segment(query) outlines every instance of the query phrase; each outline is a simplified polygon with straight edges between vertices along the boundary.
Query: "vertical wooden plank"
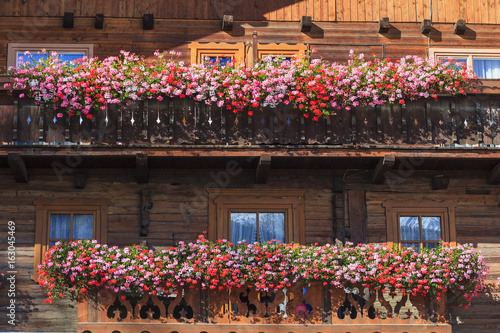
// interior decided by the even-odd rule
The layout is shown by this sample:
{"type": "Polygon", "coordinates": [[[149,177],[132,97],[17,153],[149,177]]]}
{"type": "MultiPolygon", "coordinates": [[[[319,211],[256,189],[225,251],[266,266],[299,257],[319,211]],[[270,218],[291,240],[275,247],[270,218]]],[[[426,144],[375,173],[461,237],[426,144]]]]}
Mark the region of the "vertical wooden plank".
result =
{"type": "Polygon", "coordinates": [[[274,142],[274,138],[275,136],[274,132],[275,128],[274,121],[274,116],[276,112],[278,112],[276,108],[264,108],[263,111],[256,109],[253,110],[253,115],[251,116],[252,124],[252,136],[250,141],[254,144],[270,144],[274,142]]]}
{"type": "Polygon", "coordinates": [[[336,17],[338,22],[342,22],[345,21],[344,16],[343,0],[335,0],[336,13],[336,17]]]}
{"type": "Polygon", "coordinates": [[[402,0],[401,3],[401,19],[399,19],[403,22],[409,22],[409,5],[410,7],[409,1],[411,0],[402,0]]]}
{"type": "Polygon", "coordinates": [[[464,145],[478,145],[477,131],[478,132],[476,112],[476,104],[472,98],[461,98],[456,104],[457,135],[457,139],[459,144],[464,145]]]}
{"type": "Polygon", "coordinates": [[[142,129],[144,126],[144,121],[142,112],[143,110],[143,103],[132,103],[122,109],[122,120],[121,124],[122,132],[122,142],[125,144],[134,144],[143,142],[142,133],[142,129]]]}
{"type": "Polygon", "coordinates": [[[13,140],[13,129],[14,129],[13,125],[15,109],[14,100],[14,96],[2,95],[0,97],[0,143],[7,144],[12,144],[13,140]]]}
{"type": "Polygon", "coordinates": [[[329,14],[327,20],[328,21],[332,22],[336,22],[337,21],[336,12],[337,12],[336,5],[337,1],[335,0],[327,0],[328,8],[328,12],[329,14]]]}
{"type": "MultiPolygon", "coordinates": [[[[44,116],[45,118],[44,124],[45,136],[45,142],[51,144],[61,144],[65,142],[65,127],[67,122],[69,122],[68,115],[64,115],[64,117],[58,118],[57,113],[62,110],[55,110],[51,108],[45,108],[44,116]]],[[[74,118],[77,116],[73,116],[70,118],[74,118]]]]}
{"type": "Polygon", "coordinates": [[[193,100],[184,98],[184,99],[177,98],[173,100],[174,106],[174,140],[175,144],[186,144],[184,143],[194,144],[195,140],[195,128],[194,105],[195,101],[193,100]]]}
{"type": "Polygon", "coordinates": [[[357,0],[350,0],[350,21],[355,22],[359,21],[358,14],[358,5],[357,0]]]}
{"type": "Polygon", "coordinates": [[[496,22],[493,23],[500,24],[500,4],[498,1],[496,4],[495,10],[496,8],[496,22]]]}
{"type": "Polygon", "coordinates": [[[427,120],[425,114],[425,110],[424,101],[414,101],[402,106],[402,111],[406,118],[406,124],[408,132],[407,135],[409,144],[425,144],[427,141],[427,137],[426,124],[427,120]]]}
{"type": "Polygon", "coordinates": [[[374,20],[373,17],[374,17],[373,8],[373,2],[375,2],[378,0],[366,0],[364,3],[365,21],[370,22],[374,20]]]}
{"type": "Polygon", "coordinates": [[[466,15],[465,18],[468,24],[469,23],[475,23],[474,4],[475,1],[471,0],[469,1],[461,2],[460,5],[464,7],[465,7],[465,11],[466,15]]]}
{"type": "Polygon", "coordinates": [[[108,106],[108,110],[103,110],[99,109],[95,115],[95,133],[93,134],[96,143],[116,144],[118,137],[118,124],[119,110],[117,104],[112,104],[108,106]]]}
{"type": "Polygon", "coordinates": [[[348,190],[348,206],[349,214],[350,236],[351,240],[355,245],[361,243],[367,243],[367,229],[366,222],[367,216],[365,196],[365,190],[348,190]]]}
{"type": "Polygon", "coordinates": [[[225,119],[226,139],[228,144],[246,144],[248,141],[248,115],[244,112],[240,112],[234,113],[228,110],[222,109],[225,119]]]}
{"type": "Polygon", "coordinates": [[[481,0],[481,21],[478,23],[483,24],[487,24],[489,20],[488,10],[489,8],[489,4],[488,0],[481,0]]]}
{"type": "Polygon", "coordinates": [[[152,144],[163,144],[171,142],[168,133],[169,129],[169,125],[168,106],[169,99],[164,99],[163,101],[153,100],[147,100],[149,113],[148,114],[148,141],[152,144]]]}
{"type": "Polygon", "coordinates": [[[416,13],[416,0],[409,0],[408,13],[408,22],[419,22],[421,21],[417,20],[416,13]]]}
{"type": "Polygon", "coordinates": [[[451,123],[451,112],[450,107],[449,100],[439,99],[439,100],[430,102],[430,110],[429,114],[431,119],[432,127],[432,138],[433,144],[438,145],[450,145],[453,143],[451,123]]]}
{"type": "Polygon", "coordinates": [[[312,16],[313,20],[317,21],[321,21],[321,0],[313,0],[313,14],[312,16]]]}
{"type": "Polygon", "coordinates": [[[497,20],[496,15],[495,0],[489,0],[488,3],[488,24],[495,24],[497,20]]]}
{"type": "Polygon", "coordinates": [[[379,19],[383,18],[384,17],[388,17],[388,2],[386,1],[381,0],[379,1],[380,5],[380,12],[379,19]]]}
{"type": "Polygon", "coordinates": [[[380,138],[380,143],[385,144],[400,144],[403,142],[402,129],[401,115],[400,108],[395,105],[385,104],[377,107],[377,115],[380,122],[377,124],[380,138]]]}
{"type": "Polygon", "coordinates": [[[92,143],[92,120],[83,115],[81,116],[76,116],[70,117],[69,131],[70,137],[70,141],[74,143],[86,145],[92,143]]]}
{"type": "Polygon", "coordinates": [[[423,10],[423,18],[426,19],[430,19],[431,15],[430,14],[431,9],[430,9],[428,1],[424,0],[422,0],[423,6],[422,4],[423,10]]]}
{"type": "Polygon", "coordinates": [[[17,134],[18,142],[23,143],[33,143],[38,142],[39,134],[39,122],[40,106],[34,104],[34,100],[25,98],[19,99],[18,123],[17,134]]]}
{"type": "Polygon", "coordinates": [[[312,116],[308,118],[304,119],[305,141],[306,144],[323,144],[327,142],[326,118],[321,118],[316,121],[312,120],[312,116]]]}
{"type": "Polygon", "coordinates": [[[16,0],[4,0],[3,2],[2,0],[2,4],[0,7],[0,16],[12,16],[14,11],[15,1],[16,0]]]}
{"type": "Polygon", "coordinates": [[[371,107],[357,107],[351,110],[356,118],[356,142],[362,145],[376,143],[377,133],[376,128],[377,124],[376,113],[375,108],[371,107]]]}
{"type": "Polygon", "coordinates": [[[378,0],[373,0],[372,5],[373,5],[372,10],[373,8],[373,21],[379,21],[381,17],[380,10],[380,1],[378,0]]]}
{"type": "Polygon", "coordinates": [[[343,109],[336,112],[338,114],[331,116],[330,127],[330,144],[348,144],[352,143],[353,139],[351,127],[351,114],[352,110],[347,110],[343,109]]]}
{"type": "Polygon", "coordinates": [[[278,108],[278,125],[276,129],[279,139],[280,143],[285,144],[299,144],[301,141],[301,119],[302,115],[291,105],[286,105],[278,108]]]}
{"type": "Polygon", "coordinates": [[[200,143],[215,144],[219,144],[222,142],[221,133],[221,115],[220,108],[204,104],[200,104],[200,112],[199,121],[197,125],[197,129],[198,137],[200,143]]]}

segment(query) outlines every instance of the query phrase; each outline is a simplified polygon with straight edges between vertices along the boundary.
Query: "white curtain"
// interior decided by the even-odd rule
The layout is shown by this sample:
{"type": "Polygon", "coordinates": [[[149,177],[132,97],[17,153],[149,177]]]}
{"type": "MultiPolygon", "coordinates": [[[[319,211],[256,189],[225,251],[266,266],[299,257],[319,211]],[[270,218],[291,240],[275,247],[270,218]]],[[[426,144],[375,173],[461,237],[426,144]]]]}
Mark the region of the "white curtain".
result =
{"type": "Polygon", "coordinates": [[[479,78],[490,79],[500,79],[500,59],[473,59],[474,72],[479,78]]]}
{"type": "Polygon", "coordinates": [[[231,242],[236,243],[239,241],[244,241],[247,243],[253,243],[257,241],[261,243],[273,240],[277,240],[285,243],[285,214],[281,212],[279,213],[259,213],[252,212],[250,213],[230,213],[231,223],[231,242]],[[258,214],[259,228],[259,237],[257,237],[257,214],[258,214]]]}
{"type": "Polygon", "coordinates": [[[93,239],[93,215],[89,214],[73,214],[73,239],[93,239]]]}
{"type": "Polygon", "coordinates": [[[261,243],[266,242],[272,240],[277,240],[283,243],[285,242],[285,218],[284,213],[259,213],[259,234],[261,243]]]}

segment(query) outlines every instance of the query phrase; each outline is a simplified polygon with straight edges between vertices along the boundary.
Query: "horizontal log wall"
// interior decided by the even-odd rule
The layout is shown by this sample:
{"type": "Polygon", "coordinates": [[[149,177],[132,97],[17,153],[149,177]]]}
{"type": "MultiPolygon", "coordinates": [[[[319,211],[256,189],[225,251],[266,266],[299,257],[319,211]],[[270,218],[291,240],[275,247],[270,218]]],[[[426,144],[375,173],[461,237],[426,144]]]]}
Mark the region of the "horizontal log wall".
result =
{"type": "Polygon", "coordinates": [[[345,186],[346,190],[366,190],[367,228],[368,241],[372,243],[381,243],[387,241],[386,219],[383,204],[386,200],[407,201],[441,201],[450,200],[456,204],[456,230],[458,243],[472,243],[485,254],[487,264],[490,268],[485,292],[479,297],[473,301],[472,306],[465,310],[461,308],[452,308],[452,319],[455,324],[461,323],[453,327],[453,332],[496,332],[500,330],[500,323],[497,312],[490,310],[498,307],[500,296],[500,288],[496,283],[500,275],[500,229],[498,223],[500,219],[500,188],[496,185],[488,185],[485,181],[486,174],[479,172],[466,172],[458,173],[454,176],[448,172],[443,173],[451,178],[447,190],[432,191],[430,177],[439,173],[435,171],[417,171],[411,169],[411,161],[407,161],[410,167],[396,168],[387,179],[384,185],[364,184],[364,175],[347,177],[345,186]]]}
{"type": "Polygon", "coordinates": [[[433,22],[442,22],[453,23],[462,18],[471,23],[494,24],[500,23],[500,0],[470,0],[466,1],[454,0],[395,0],[388,1],[378,0],[355,1],[351,0],[294,0],[274,1],[258,0],[254,1],[232,0],[220,0],[216,1],[200,0],[169,1],[155,0],[109,0],[105,1],[87,0],[4,0],[0,9],[0,16],[30,16],[35,17],[62,16],[64,12],[72,12],[78,17],[82,16],[87,17],[102,14],[108,17],[136,18],[148,13],[153,13],[157,18],[180,19],[219,19],[226,14],[234,15],[236,20],[258,21],[262,20],[279,21],[299,21],[302,15],[311,16],[314,21],[337,21],[342,22],[353,21],[357,22],[376,21],[383,17],[388,17],[395,22],[419,22],[424,19],[429,19],[432,11],[433,22]]]}
{"type": "MultiPolygon", "coordinates": [[[[216,176],[221,170],[188,170],[158,169],[150,170],[150,184],[138,185],[135,181],[135,170],[79,170],[87,175],[85,189],[79,190],[74,188],[74,176],[66,174],[59,181],[56,174],[57,170],[50,169],[50,163],[47,169],[31,169],[29,184],[17,184],[8,169],[0,169],[0,182],[2,186],[0,193],[0,262],[0,272],[6,272],[7,255],[5,243],[7,238],[7,221],[11,220],[16,223],[16,267],[18,272],[16,285],[17,323],[16,329],[22,331],[60,331],[75,332],[77,321],[75,304],[66,300],[58,301],[51,305],[43,303],[44,296],[36,283],[30,280],[33,265],[35,230],[35,207],[32,202],[39,198],[102,198],[111,201],[108,212],[108,243],[112,245],[127,246],[140,243],[139,228],[141,212],[140,204],[141,189],[151,190],[151,203],[149,231],[147,239],[149,245],[159,249],[173,245],[182,240],[187,242],[194,241],[199,234],[208,229],[208,203],[204,186],[215,181],[209,172],[213,171],[216,176]]],[[[333,178],[330,171],[309,172],[271,170],[267,185],[253,186],[255,179],[255,170],[244,170],[241,174],[230,179],[229,187],[274,188],[302,188],[307,189],[305,196],[306,243],[318,242],[322,244],[334,242],[333,178]]],[[[0,331],[12,331],[6,320],[8,298],[2,294],[0,298],[0,331]]]]}
{"type": "MultiPolygon", "coordinates": [[[[425,56],[429,41],[428,37],[420,32],[420,23],[392,23],[392,27],[387,34],[378,34],[378,23],[332,22],[316,22],[309,33],[301,33],[298,22],[267,22],[263,24],[254,24],[250,22],[236,22],[233,30],[229,32],[222,32],[219,20],[207,21],[156,19],[154,30],[142,30],[142,19],[106,18],[104,29],[100,30],[94,28],[94,18],[75,18],[74,29],[62,29],[62,18],[48,17],[43,18],[31,17],[3,17],[0,21],[0,73],[6,67],[7,51],[7,44],[11,42],[42,43],[92,43],[94,47],[94,55],[100,58],[119,54],[120,50],[128,50],[148,57],[152,56],[155,50],[175,50],[183,53],[177,60],[190,63],[189,42],[218,42],[239,43],[252,42],[252,32],[257,31],[259,43],[302,43],[309,44],[310,48],[319,51],[314,56],[321,56],[330,61],[346,62],[350,50],[368,55],[375,53],[376,56],[398,58],[409,54],[414,55],[425,56]]],[[[430,36],[430,47],[497,48],[500,43],[500,27],[493,25],[468,24],[468,28],[464,35],[453,34],[453,23],[442,24],[434,23],[430,36]]]]}

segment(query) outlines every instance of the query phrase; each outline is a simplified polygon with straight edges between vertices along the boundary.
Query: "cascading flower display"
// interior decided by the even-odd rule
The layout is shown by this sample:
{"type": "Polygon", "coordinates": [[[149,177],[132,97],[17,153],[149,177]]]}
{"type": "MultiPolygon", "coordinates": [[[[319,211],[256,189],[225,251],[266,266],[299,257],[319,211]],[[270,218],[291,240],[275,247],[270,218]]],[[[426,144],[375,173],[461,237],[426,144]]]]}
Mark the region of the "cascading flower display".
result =
{"type": "Polygon", "coordinates": [[[156,52],[153,59],[145,59],[129,52],[122,51],[120,55],[100,60],[96,58],[85,58],[76,60],[71,63],[61,61],[55,53],[45,59],[22,63],[8,71],[15,82],[6,84],[12,90],[22,90],[20,97],[29,97],[60,111],[57,116],[81,114],[91,118],[94,109],[105,109],[111,104],[123,105],[148,99],[179,98],[190,98],[236,112],[244,111],[250,114],[266,107],[276,107],[279,103],[292,104],[305,116],[317,120],[321,117],[334,115],[337,110],[360,106],[374,106],[386,103],[403,103],[413,99],[435,97],[437,93],[462,94],[473,88],[471,81],[474,77],[472,72],[451,61],[443,61],[410,56],[394,61],[390,59],[365,59],[364,54],[356,55],[351,51],[348,64],[331,63],[306,55],[299,60],[294,57],[289,61],[278,57],[269,57],[250,68],[229,63],[225,66],[219,64],[186,66],[183,62],[176,61],[166,53],[156,52]]]}
{"type": "Polygon", "coordinates": [[[308,283],[316,281],[347,289],[359,284],[375,288],[394,288],[405,293],[434,295],[439,298],[443,292],[449,291],[453,304],[467,306],[482,288],[487,272],[487,267],[481,254],[469,244],[454,246],[442,242],[436,249],[417,251],[410,248],[391,248],[385,245],[347,245],[343,247],[311,245],[283,244],[276,242],[248,244],[243,243],[233,244],[225,240],[210,242],[201,234],[195,243],[181,243],[167,250],[155,251],[136,246],[122,249],[99,244],[95,241],[82,240],[56,244],[46,253],[44,261],[39,267],[39,283],[48,295],[47,303],[68,293],[84,292],[91,288],[103,288],[115,291],[126,290],[135,293],[147,292],[154,294],[181,286],[192,287],[198,285],[204,288],[221,290],[245,285],[258,290],[270,291],[290,287],[292,283],[308,283]]]}

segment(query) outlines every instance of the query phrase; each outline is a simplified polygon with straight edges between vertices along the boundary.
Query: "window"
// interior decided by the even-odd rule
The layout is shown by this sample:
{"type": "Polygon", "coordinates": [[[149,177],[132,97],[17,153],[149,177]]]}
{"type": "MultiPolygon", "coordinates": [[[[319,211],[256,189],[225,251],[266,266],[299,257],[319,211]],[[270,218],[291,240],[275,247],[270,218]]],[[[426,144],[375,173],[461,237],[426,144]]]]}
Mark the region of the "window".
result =
{"type": "Polygon", "coordinates": [[[412,246],[418,250],[422,248],[430,249],[436,247],[440,240],[448,242],[455,243],[456,241],[454,210],[456,205],[448,201],[446,202],[432,202],[428,201],[418,202],[406,202],[388,201],[383,204],[386,210],[387,230],[387,239],[389,243],[396,243],[403,247],[408,247],[412,246]]]}
{"type": "MultiPolygon", "coordinates": [[[[35,201],[36,209],[35,257],[34,266],[34,272],[37,272],[37,267],[43,260],[45,252],[58,241],[67,241],[81,239],[95,239],[101,243],[107,243],[107,209],[108,203],[102,200],[78,199],[66,199],[50,200],[43,198],[35,201]]],[[[32,276],[35,278],[36,274],[32,276]]]]}
{"type": "Polygon", "coordinates": [[[280,44],[273,43],[269,44],[258,44],[258,58],[262,60],[264,58],[271,55],[274,56],[283,56],[285,60],[289,60],[295,55],[297,59],[301,59],[304,54],[306,53],[307,49],[306,45],[302,44],[297,44],[293,45],[287,44],[280,44]]]}
{"type": "Polygon", "coordinates": [[[61,60],[70,62],[77,59],[82,58],[85,56],[89,57],[93,57],[93,44],[55,44],[33,43],[9,43],[8,48],[7,67],[15,66],[20,61],[25,61],[29,60],[29,56],[25,54],[26,50],[30,52],[34,60],[37,61],[41,58],[45,58],[49,56],[51,52],[56,52],[61,60]]]}
{"type": "Polygon", "coordinates": [[[209,239],[214,241],[218,239],[227,239],[234,243],[244,240],[248,243],[276,240],[283,242],[292,242],[305,244],[304,198],[305,190],[275,190],[261,189],[257,190],[247,189],[209,189],[209,239]]]}
{"type": "Polygon", "coordinates": [[[458,64],[465,63],[469,69],[472,69],[477,77],[483,79],[500,79],[500,49],[457,49],[449,48],[443,49],[435,48],[431,48],[429,53],[431,57],[444,60],[452,59],[458,64]]]}
{"type": "Polygon", "coordinates": [[[202,43],[194,42],[189,45],[191,56],[191,64],[213,64],[218,61],[220,65],[225,65],[229,62],[235,62],[238,64],[245,62],[245,51],[243,43],[230,44],[228,43],[202,43]]]}

